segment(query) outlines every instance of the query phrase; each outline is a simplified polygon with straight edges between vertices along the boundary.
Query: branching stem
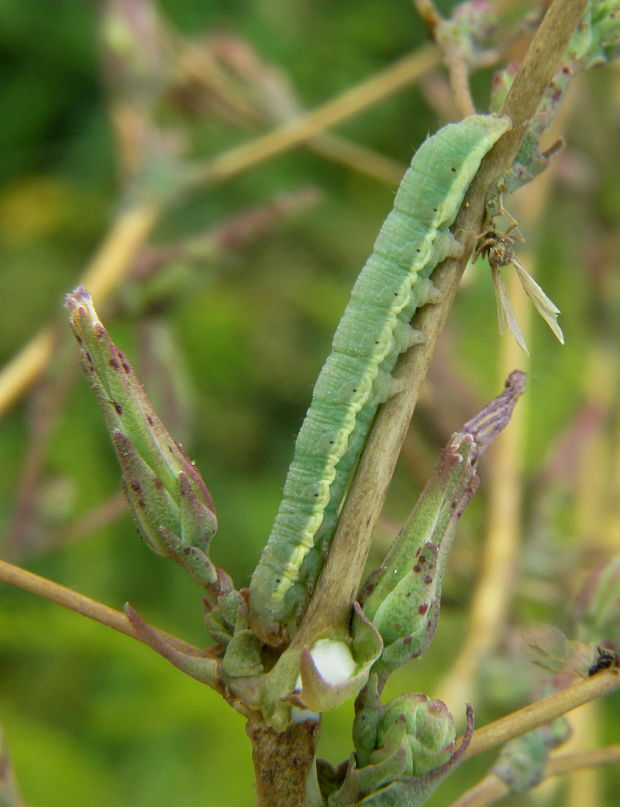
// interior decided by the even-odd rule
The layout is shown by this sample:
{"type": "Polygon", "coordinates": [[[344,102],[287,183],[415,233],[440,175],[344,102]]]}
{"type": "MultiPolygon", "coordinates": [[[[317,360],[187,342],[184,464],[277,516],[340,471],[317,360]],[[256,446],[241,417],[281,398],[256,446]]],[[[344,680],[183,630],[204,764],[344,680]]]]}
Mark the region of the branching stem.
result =
{"type": "MultiPolygon", "coordinates": [[[[576,753],[563,753],[550,756],[543,775],[543,780],[556,776],[561,776],[580,770],[590,769],[607,765],[620,763],[620,744],[604,748],[576,753]]],[[[496,774],[489,774],[460,796],[450,807],[488,807],[511,794],[507,785],[496,774]]]]}
{"type": "MultiPolygon", "coordinates": [[[[160,213],[160,206],[142,201],[121,213],[112,225],[101,246],[80,280],[80,284],[86,286],[100,305],[121,281],[147,237],[160,213]]],[[[10,408],[38,377],[51,360],[57,340],[56,328],[46,328],[38,333],[0,372],[0,416],[10,408]]]]}
{"type": "Polygon", "coordinates": [[[368,554],[373,528],[380,513],[401,447],[440,333],[446,320],[483,219],[484,204],[489,188],[512,165],[525,131],[526,123],[538,106],[548,83],[560,64],[571,35],[581,19],[587,0],[554,0],[534,38],[502,112],[511,118],[513,127],[488,154],[472,184],[453,228],[464,247],[463,258],[445,260],[433,271],[433,283],[441,293],[441,301],[436,305],[423,307],[414,319],[413,326],[424,333],[426,341],[408,351],[399,361],[395,375],[405,381],[406,392],[393,396],[379,411],[345,503],[329,555],[311,601],[293,643],[300,647],[311,642],[313,637],[332,627],[347,625],[368,554]]]}
{"type": "Polygon", "coordinates": [[[464,756],[465,760],[505,743],[512,739],[541,726],[596,698],[610,693],[620,688],[620,675],[616,669],[599,672],[590,678],[580,680],[564,689],[484,726],[474,732],[471,742],[464,756]]]}
{"type": "MultiPolygon", "coordinates": [[[[69,609],[131,637],[141,641],[125,614],[102,603],[45,578],[0,559],[0,580],[10,584],[69,609]]],[[[190,655],[200,656],[205,655],[201,649],[173,635],[160,631],[160,635],[167,639],[174,648],[190,655]]]]}
{"type": "MultiPolygon", "coordinates": [[[[415,51],[384,70],[298,118],[277,128],[265,135],[220,154],[194,170],[189,181],[196,188],[227,179],[281,153],[308,141],[328,128],[344,121],[410,84],[435,65],[438,58],[436,50],[429,46],[415,51]]],[[[121,281],[130,267],[138,250],[144,243],[162,212],[162,205],[141,201],[119,215],[87,270],[76,284],[87,287],[99,305],[121,281]]],[[[50,360],[56,343],[55,330],[47,328],[38,333],[0,372],[0,417],[31,387],[50,360]]],[[[376,172],[384,171],[387,165],[376,166],[376,172]]],[[[332,148],[337,147],[337,140],[332,140],[332,148]]]]}

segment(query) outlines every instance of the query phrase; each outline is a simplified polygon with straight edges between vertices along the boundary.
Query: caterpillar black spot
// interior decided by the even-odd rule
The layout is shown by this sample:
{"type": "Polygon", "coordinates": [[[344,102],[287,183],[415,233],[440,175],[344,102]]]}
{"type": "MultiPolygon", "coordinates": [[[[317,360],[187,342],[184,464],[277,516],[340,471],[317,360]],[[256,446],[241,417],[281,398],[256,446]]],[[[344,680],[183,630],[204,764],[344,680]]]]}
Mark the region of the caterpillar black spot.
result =
{"type": "Polygon", "coordinates": [[[312,591],[337,522],[338,514],[352,472],[358,460],[378,405],[395,390],[390,385],[392,371],[399,354],[418,341],[420,335],[408,325],[416,309],[437,298],[429,277],[436,265],[447,257],[460,255],[462,248],[449,231],[482,158],[511,126],[508,119],[490,115],[475,115],[444,127],[417,150],[396,194],[393,209],[382,226],[371,254],[353,288],[350,300],[334,336],[332,348],[315,385],[311,404],[299,433],[285,485],[282,502],[264,552],[253,575],[250,588],[250,610],[253,627],[267,640],[277,636],[282,623],[292,631],[312,591]]]}

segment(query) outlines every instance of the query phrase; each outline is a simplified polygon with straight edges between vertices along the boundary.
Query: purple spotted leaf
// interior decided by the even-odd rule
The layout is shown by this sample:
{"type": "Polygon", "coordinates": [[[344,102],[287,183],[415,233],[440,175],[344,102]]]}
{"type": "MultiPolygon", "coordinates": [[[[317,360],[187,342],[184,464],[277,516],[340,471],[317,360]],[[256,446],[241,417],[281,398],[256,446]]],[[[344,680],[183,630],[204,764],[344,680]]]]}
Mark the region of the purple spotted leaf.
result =
{"type": "Polygon", "coordinates": [[[473,709],[467,704],[467,727],[460,745],[456,747],[453,717],[442,701],[430,699],[421,693],[398,696],[383,707],[378,700],[373,706],[371,699],[367,705],[377,718],[373,741],[375,746],[368,762],[364,762],[358,751],[350,760],[342,786],[327,799],[328,807],[421,807],[440,783],[460,764],[473,735],[473,709]]]}
{"type": "Polygon", "coordinates": [[[370,576],[362,591],[362,602],[366,616],[375,624],[384,641],[383,653],[375,668],[383,682],[392,670],[409,660],[422,654],[430,643],[438,620],[443,573],[459,519],[478,486],[477,463],[480,456],[490,442],[508,423],[517,399],[524,389],[525,375],[516,371],[511,374],[502,393],[494,399],[458,433],[454,434],[441,455],[438,464],[411,514],[389,551],[381,567],[370,576]]]}

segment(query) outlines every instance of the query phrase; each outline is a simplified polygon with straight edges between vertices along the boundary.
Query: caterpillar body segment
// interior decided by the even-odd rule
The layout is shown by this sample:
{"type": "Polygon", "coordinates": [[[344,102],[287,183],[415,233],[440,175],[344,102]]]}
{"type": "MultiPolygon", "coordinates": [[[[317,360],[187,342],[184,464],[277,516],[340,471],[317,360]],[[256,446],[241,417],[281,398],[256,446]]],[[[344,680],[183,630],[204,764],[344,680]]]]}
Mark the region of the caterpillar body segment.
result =
{"type": "Polygon", "coordinates": [[[408,324],[418,307],[438,299],[430,278],[435,266],[447,257],[461,255],[462,248],[449,230],[483,157],[510,127],[509,119],[494,116],[475,115],[445,127],[424,142],[414,156],[396,194],[393,209],[382,226],[371,255],[357,279],[348,304],[334,336],[332,350],[319,375],[307,414],[296,441],[294,455],[285,484],[282,502],[265,549],[252,577],[250,588],[251,627],[269,643],[284,643],[294,629],[307,603],[331,541],[349,480],[361,453],[377,407],[395,389],[389,379],[399,354],[421,338],[408,324]]]}

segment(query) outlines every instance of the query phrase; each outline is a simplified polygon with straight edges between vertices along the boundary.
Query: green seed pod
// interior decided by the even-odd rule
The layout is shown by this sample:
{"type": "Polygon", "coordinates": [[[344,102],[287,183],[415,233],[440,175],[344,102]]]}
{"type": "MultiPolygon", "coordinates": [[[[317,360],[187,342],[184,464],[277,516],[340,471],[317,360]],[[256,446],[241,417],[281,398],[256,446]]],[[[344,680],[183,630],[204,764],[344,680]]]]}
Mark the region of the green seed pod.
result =
{"type": "Polygon", "coordinates": [[[512,740],[503,747],[497,760],[492,768],[492,773],[502,780],[512,793],[522,793],[532,789],[543,779],[545,767],[549,761],[549,752],[566,741],[570,735],[571,729],[566,719],[562,717],[512,740]]]}
{"type": "Polygon", "coordinates": [[[156,553],[173,559],[181,565],[194,581],[202,585],[214,585],[218,579],[217,572],[207,555],[210,540],[215,533],[217,524],[213,501],[199,473],[179,443],[172,438],[155,413],[141,385],[122,352],[115,346],[98,317],[89,294],[84,288],[78,288],[65,299],[72,328],[80,347],[82,365],[101,409],[123,472],[122,484],[129,504],[145,542],[156,553]]]}
{"type": "Polygon", "coordinates": [[[525,376],[516,370],[510,376],[503,391],[451,438],[415,507],[389,551],[382,566],[369,577],[361,596],[364,612],[379,631],[384,641],[384,652],[375,670],[383,680],[392,670],[409,660],[422,654],[432,639],[438,619],[443,575],[459,519],[479,484],[476,468],[478,459],[488,444],[507,424],[517,399],[524,389],[525,376]]]}
{"type": "Polygon", "coordinates": [[[439,613],[442,577],[446,559],[453,540],[458,519],[477,486],[478,479],[472,457],[477,452],[472,436],[463,434],[454,437],[442,454],[440,461],[418,502],[386,557],[383,565],[370,577],[363,593],[364,614],[375,624],[385,643],[380,663],[382,677],[412,658],[420,656],[430,643],[435,630],[439,613]]]}

